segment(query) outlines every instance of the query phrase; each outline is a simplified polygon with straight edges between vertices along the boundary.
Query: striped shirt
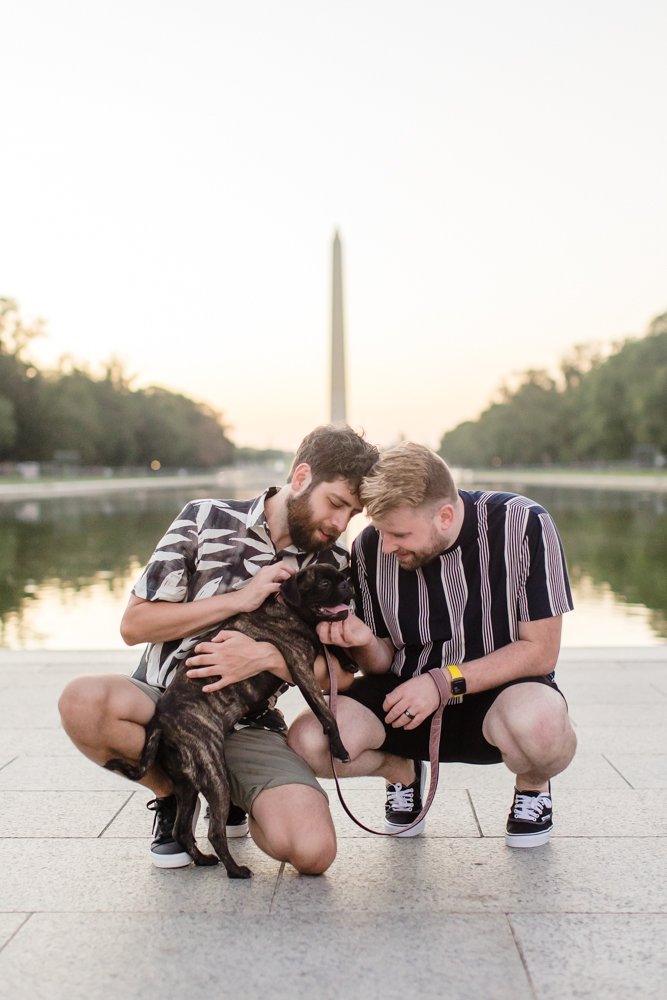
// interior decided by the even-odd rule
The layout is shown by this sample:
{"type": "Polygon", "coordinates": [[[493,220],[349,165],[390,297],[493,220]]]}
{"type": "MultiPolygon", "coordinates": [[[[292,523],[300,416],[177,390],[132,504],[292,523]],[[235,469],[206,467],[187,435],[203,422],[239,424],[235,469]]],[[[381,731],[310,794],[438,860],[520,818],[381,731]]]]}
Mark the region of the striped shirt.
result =
{"type": "Polygon", "coordinates": [[[353,547],[352,570],[356,594],[356,612],[379,638],[390,638],[396,650],[391,670],[405,679],[447,663],[458,664],[477,659],[517,640],[519,623],[561,615],[573,608],[564,554],[556,527],[547,510],[525,497],[509,493],[460,490],[465,515],[459,536],[452,546],[415,570],[402,569],[395,555],[383,553],[379,531],[370,525],[356,539],[353,547]]]}
{"type": "MultiPolygon", "coordinates": [[[[191,602],[241,588],[264,566],[285,560],[300,570],[316,560],[344,569],[348,562],[348,553],[338,545],[318,553],[307,553],[291,545],[279,551],[275,548],[265,514],[265,501],[279,491],[273,486],[256,498],[248,500],[198,499],[187,504],[159,542],[144,571],[132,590],[133,595],[148,601],[191,602]]],[[[187,658],[204,635],[211,634],[208,625],[198,635],[148,645],[133,676],[152,685],[167,686],[180,662],[187,658]]]]}

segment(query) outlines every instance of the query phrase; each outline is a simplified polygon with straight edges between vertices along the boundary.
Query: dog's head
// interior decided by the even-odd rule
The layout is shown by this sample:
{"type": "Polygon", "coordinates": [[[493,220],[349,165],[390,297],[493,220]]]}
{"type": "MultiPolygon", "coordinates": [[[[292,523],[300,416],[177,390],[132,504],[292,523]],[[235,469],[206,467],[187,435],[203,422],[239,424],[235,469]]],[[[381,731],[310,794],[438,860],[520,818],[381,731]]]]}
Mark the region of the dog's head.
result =
{"type": "Polygon", "coordinates": [[[352,586],[346,574],[331,566],[323,564],[314,564],[296,573],[281,585],[281,592],[284,600],[307,624],[314,624],[320,621],[337,621],[345,619],[348,615],[353,594],[352,586]]]}

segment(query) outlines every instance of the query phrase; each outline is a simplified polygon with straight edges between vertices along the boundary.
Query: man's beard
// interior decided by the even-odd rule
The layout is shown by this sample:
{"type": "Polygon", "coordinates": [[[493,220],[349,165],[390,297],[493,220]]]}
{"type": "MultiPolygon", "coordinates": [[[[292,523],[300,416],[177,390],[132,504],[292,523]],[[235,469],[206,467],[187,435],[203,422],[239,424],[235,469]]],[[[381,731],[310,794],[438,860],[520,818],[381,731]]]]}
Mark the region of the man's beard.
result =
{"type": "Polygon", "coordinates": [[[330,533],[329,539],[322,539],[317,532],[319,527],[314,521],[310,497],[311,487],[304,493],[298,496],[289,498],[287,504],[287,519],[289,535],[294,545],[301,550],[309,552],[318,552],[331,547],[338,538],[338,533],[331,527],[326,526],[321,529],[330,533]]]}
{"type": "Polygon", "coordinates": [[[414,571],[433,559],[446,549],[446,543],[434,527],[429,540],[430,544],[428,549],[413,551],[406,551],[402,559],[398,559],[398,555],[394,553],[402,569],[414,571]]]}

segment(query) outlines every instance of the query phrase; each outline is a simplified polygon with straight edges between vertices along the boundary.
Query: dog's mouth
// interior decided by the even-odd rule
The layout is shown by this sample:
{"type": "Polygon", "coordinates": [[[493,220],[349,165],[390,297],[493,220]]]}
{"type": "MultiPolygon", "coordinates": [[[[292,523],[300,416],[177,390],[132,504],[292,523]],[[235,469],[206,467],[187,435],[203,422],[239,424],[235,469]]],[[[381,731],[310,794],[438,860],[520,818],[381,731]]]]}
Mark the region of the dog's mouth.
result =
{"type": "Polygon", "coordinates": [[[331,607],[318,607],[315,611],[319,620],[332,622],[345,620],[348,616],[351,609],[349,604],[339,604],[331,607]]]}

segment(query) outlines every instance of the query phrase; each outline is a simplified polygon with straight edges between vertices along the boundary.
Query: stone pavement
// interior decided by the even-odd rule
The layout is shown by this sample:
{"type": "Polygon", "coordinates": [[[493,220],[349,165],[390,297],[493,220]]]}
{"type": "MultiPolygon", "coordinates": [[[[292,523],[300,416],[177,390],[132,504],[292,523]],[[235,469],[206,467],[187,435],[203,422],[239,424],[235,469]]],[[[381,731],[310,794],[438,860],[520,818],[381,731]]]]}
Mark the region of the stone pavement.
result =
{"type": "MultiPolygon", "coordinates": [[[[221,867],[158,871],[146,857],[151,824],[146,791],[94,766],[75,751],[59,727],[56,700],[67,679],[84,672],[128,671],[137,662],[136,650],[101,653],[0,653],[0,997],[9,1000],[94,1000],[169,997],[319,998],[518,1000],[589,998],[648,1000],[667,997],[667,646],[632,650],[564,650],[558,673],[579,735],[579,751],[571,767],[553,782],[556,830],[549,845],[533,850],[509,850],[502,837],[513,782],[503,766],[443,765],[439,792],[422,838],[395,841],[363,834],[342,812],[329,787],[339,838],[339,856],[325,877],[307,878],[261,855],[250,840],[231,842],[234,855],[256,871],[251,882],[228,881],[221,867]]],[[[350,804],[366,822],[379,823],[383,806],[382,783],[375,778],[346,782],[350,804]]],[[[289,718],[301,709],[300,696],[292,691],[282,699],[289,718]]]]}

